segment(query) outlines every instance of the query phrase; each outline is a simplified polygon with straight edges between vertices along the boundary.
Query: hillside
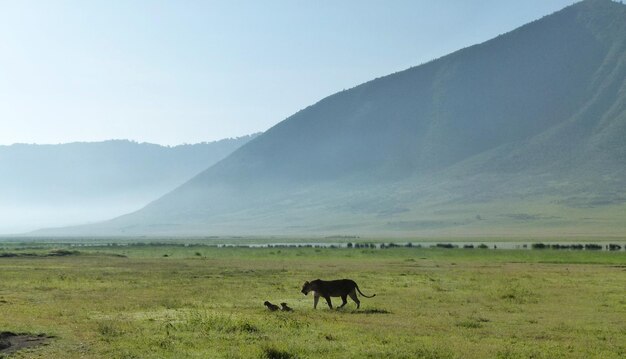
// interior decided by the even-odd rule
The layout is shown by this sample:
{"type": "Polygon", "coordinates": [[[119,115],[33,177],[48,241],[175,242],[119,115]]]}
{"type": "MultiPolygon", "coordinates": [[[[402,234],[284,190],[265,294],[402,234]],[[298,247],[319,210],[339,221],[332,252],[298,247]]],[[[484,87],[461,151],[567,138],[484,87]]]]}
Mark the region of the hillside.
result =
{"type": "Polygon", "coordinates": [[[72,224],[87,220],[103,220],[141,207],[181,184],[198,173],[227,156],[255,136],[246,136],[207,143],[169,147],[152,144],[117,140],[89,143],[75,143],[52,145],[15,144],[10,146],[0,146],[0,212],[3,218],[0,222],[0,232],[22,227],[35,229],[37,225],[72,224]]]}
{"type": "Polygon", "coordinates": [[[609,0],[586,0],[481,44],[466,48],[431,62],[369,82],[330,96],[291,116],[180,187],[136,212],[99,225],[61,230],[53,233],[142,234],[330,234],[341,233],[409,236],[414,235],[613,235],[626,233],[623,217],[626,207],[626,6],[609,0]]]}

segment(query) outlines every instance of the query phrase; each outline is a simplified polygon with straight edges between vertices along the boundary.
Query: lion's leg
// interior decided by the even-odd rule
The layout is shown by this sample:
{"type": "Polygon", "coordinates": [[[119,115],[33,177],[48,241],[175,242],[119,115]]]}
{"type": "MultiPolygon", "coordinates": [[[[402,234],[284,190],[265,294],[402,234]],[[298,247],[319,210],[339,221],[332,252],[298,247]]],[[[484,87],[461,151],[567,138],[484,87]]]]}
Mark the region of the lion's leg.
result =
{"type": "Polygon", "coordinates": [[[319,295],[315,294],[317,295],[314,295],[314,309],[316,309],[319,299],[319,295]]]}
{"type": "Polygon", "coordinates": [[[329,296],[326,296],[325,298],[330,309],[333,309],[331,300],[329,296]]]}
{"type": "Polygon", "coordinates": [[[349,294],[349,295],[353,301],[357,304],[357,309],[361,308],[360,307],[360,300],[359,300],[355,290],[353,289],[349,294]]]}
{"type": "Polygon", "coordinates": [[[340,308],[344,307],[347,303],[347,295],[342,295],[341,297],[342,301],[343,301],[341,306],[337,307],[340,308]]]}

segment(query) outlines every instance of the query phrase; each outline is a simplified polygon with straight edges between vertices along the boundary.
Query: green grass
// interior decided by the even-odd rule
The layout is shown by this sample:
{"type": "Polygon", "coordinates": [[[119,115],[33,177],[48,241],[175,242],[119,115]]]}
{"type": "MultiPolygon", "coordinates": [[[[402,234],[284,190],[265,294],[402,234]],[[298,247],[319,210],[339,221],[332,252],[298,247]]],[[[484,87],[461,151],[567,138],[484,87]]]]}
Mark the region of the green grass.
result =
{"type": "Polygon", "coordinates": [[[7,245],[1,252],[34,253],[39,256],[0,258],[0,331],[46,333],[57,337],[46,346],[19,352],[11,357],[116,358],[347,358],[623,358],[626,354],[626,253],[583,251],[527,251],[399,248],[383,250],[290,248],[255,249],[171,246],[88,247],[66,256],[45,256],[53,247],[32,245],[27,249],[7,245]],[[329,310],[323,302],[313,311],[311,298],[299,293],[303,281],[314,279],[353,278],[366,294],[377,293],[374,299],[363,298],[360,311],[351,301],[343,311],[329,310]],[[269,312],[262,306],[265,299],[274,303],[287,302],[296,310],[291,313],[269,312]]]}

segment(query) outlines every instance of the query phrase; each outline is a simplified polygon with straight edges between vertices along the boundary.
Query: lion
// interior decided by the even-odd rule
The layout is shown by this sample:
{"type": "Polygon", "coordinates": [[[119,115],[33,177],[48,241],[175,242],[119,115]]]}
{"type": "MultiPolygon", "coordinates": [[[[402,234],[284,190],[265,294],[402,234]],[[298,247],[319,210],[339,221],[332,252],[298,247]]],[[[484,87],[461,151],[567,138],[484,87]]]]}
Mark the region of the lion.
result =
{"type": "Polygon", "coordinates": [[[368,296],[361,292],[357,284],[353,280],[347,279],[327,281],[317,279],[310,282],[306,281],[303,286],[301,292],[305,295],[312,291],[314,292],[314,309],[316,309],[319,299],[319,297],[323,297],[331,310],[333,307],[330,297],[342,297],[343,304],[337,308],[341,308],[347,304],[347,297],[349,296],[356,304],[358,310],[360,307],[360,302],[357,296],[356,291],[357,291],[363,296],[367,298],[373,298],[375,295],[368,296]]]}

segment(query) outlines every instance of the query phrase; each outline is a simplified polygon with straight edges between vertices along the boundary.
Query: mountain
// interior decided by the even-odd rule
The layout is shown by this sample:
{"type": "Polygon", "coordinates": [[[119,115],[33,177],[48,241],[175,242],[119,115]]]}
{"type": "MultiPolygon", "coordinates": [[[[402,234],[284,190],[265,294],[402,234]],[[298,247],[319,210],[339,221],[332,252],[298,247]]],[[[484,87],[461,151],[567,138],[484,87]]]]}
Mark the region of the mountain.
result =
{"type": "Polygon", "coordinates": [[[88,220],[103,220],[141,207],[181,184],[223,158],[257,135],[253,135],[213,142],[171,147],[120,140],[89,143],[75,143],[52,145],[15,144],[10,146],[0,146],[0,227],[0,231],[24,228],[35,229],[37,225],[66,224],[76,224],[88,220]]]}
{"type": "Polygon", "coordinates": [[[289,117],[183,185],[140,210],[101,224],[49,232],[76,234],[345,234],[406,236],[427,235],[624,235],[626,228],[626,107],[626,6],[609,0],[585,0],[479,45],[472,46],[430,62],[336,93],[289,117]]]}

